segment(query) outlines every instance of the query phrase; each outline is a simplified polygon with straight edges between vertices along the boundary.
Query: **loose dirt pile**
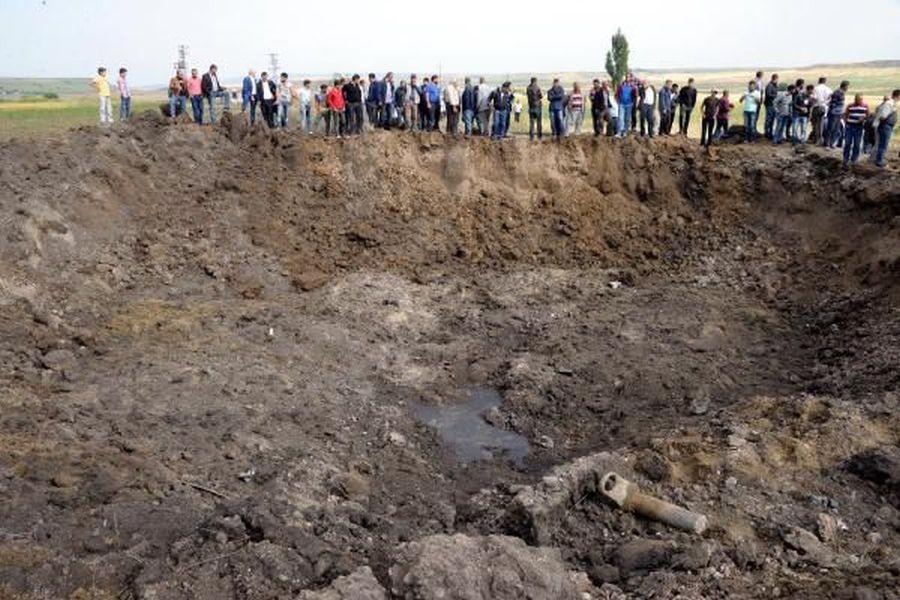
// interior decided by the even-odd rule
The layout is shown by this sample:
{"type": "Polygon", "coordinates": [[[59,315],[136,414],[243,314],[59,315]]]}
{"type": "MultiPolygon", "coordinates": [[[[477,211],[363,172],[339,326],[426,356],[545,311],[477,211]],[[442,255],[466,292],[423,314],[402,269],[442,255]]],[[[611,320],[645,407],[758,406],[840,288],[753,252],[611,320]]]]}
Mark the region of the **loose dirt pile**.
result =
{"type": "Polygon", "coordinates": [[[565,140],[562,144],[468,140],[378,132],[361,139],[325,140],[257,129],[229,119],[216,129],[169,124],[148,113],[124,129],[81,129],[57,138],[0,144],[0,597],[177,599],[268,598],[343,599],[900,598],[900,178],[895,171],[840,171],[838,157],[803,150],[729,147],[709,156],[683,140],[565,140]],[[685,534],[602,503],[594,483],[611,464],[648,492],[708,515],[711,528],[701,536],[685,534]]]}

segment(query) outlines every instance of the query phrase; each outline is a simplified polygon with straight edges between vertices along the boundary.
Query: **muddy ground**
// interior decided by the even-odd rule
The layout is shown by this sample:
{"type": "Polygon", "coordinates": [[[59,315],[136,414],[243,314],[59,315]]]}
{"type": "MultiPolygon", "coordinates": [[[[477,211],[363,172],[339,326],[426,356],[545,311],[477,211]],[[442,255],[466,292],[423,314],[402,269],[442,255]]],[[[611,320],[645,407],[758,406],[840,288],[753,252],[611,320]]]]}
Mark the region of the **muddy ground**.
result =
{"type": "Polygon", "coordinates": [[[169,124],[148,113],[126,128],[86,128],[45,140],[14,140],[0,145],[0,595],[22,599],[367,599],[900,598],[900,177],[896,169],[843,171],[836,155],[786,148],[722,147],[707,155],[689,141],[568,139],[561,144],[473,140],[381,132],[350,140],[311,139],[227,121],[216,129],[169,124]],[[604,504],[591,481],[613,467],[651,493],[708,515],[711,527],[702,535],[687,534],[604,504]],[[522,502],[538,497],[540,518],[522,502]],[[444,430],[446,420],[462,413],[468,418],[444,430]]]}

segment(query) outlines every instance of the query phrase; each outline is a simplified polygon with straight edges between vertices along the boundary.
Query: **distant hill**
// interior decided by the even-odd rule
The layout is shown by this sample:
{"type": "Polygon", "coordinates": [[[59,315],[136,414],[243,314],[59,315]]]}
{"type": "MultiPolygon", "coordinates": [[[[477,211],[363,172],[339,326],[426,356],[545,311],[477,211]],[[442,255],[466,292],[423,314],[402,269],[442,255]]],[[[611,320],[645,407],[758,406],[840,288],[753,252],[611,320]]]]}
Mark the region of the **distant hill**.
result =
{"type": "Polygon", "coordinates": [[[79,95],[92,92],[89,86],[90,79],[86,78],[0,78],[0,98],[39,96],[50,93],[54,93],[58,95],[79,95]]]}

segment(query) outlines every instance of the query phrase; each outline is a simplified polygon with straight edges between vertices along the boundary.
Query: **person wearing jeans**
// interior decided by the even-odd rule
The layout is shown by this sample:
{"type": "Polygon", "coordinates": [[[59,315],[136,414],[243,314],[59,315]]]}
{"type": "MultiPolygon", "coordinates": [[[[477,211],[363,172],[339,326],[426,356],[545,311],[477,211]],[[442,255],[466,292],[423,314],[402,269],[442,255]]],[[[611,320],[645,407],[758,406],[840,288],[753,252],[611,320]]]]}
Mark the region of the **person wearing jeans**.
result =
{"type": "Polygon", "coordinates": [[[217,67],[214,63],[210,67],[208,72],[204,74],[201,83],[203,94],[206,98],[209,105],[210,121],[213,125],[216,119],[215,108],[215,101],[221,98],[223,105],[223,112],[230,112],[230,95],[225,89],[221,87],[217,74],[217,67]]]}
{"type": "Polygon", "coordinates": [[[510,82],[504,82],[501,87],[491,93],[491,103],[494,109],[494,127],[492,139],[498,140],[506,136],[507,126],[508,128],[509,110],[511,103],[510,82]]]}
{"type": "Polygon", "coordinates": [[[741,97],[744,107],[745,142],[750,142],[755,141],[757,135],[756,126],[759,107],[761,103],[761,94],[756,88],[756,81],[750,81],[747,92],[741,97]]]}
{"type": "Polygon", "coordinates": [[[131,97],[130,88],[127,82],[127,69],[123,67],[119,71],[119,77],[117,82],[117,86],[120,97],[120,121],[125,121],[129,119],[131,115],[131,97]]]}
{"type": "Polygon", "coordinates": [[[464,134],[469,137],[472,133],[474,119],[477,108],[477,95],[469,77],[464,78],[464,87],[461,96],[461,103],[462,115],[464,126],[464,134]]]}
{"type": "Polygon", "coordinates": [[[553,80],[553,84],[547,95],[549,106],[552,136],[558,141],[564,134],[565,125],[563,119],[565,93],[557,78],[553,80]]]}
{"type": "MultiPolygon", "coordinates": [[[[313,134],[312,109],[312,102],[313,96],[311,86],[311,81],[305,78],[299,91],[299,126],[308,134],[313,134]]],[[[360,116],[359,120],[360,128],[362,123],[361,104],[360,102],[360,116]]]]}
{"type": "Polygon", "coordinates": [[[779,78],[778,74],[772,74],[770,82],[766,85],[763,96],[763,102],[766,112],[764,126],[764,136],[768,139],[774,139],[774,130],[778,119],[778,115],[774,105],[778,94],[778,82],[779,78]]]}
{"type": "Polygon", "coordinates": [[[885,167],[885,158],[892,134],[897,121],[897,103],[900,102],[900,89],[895,89],[890,98],[885,98],[884,102],[876,109],[874,123],[876,130],[877,139],[874,160],[877,167],[885,167]]]}
{"type": "Polygon", "coordinates": [[[717,95],[717,90],[713,89],[701,104],[701,146],[710,146],[714,136],[714,132],[720,101],[717,95]]]}
{"type": "Polygon", "coordinates": [[[169,116],[173,119],[186,110],[186,99],[188,94],[186,81],[181,70],[178,70],[175,76],[170,80],[168,89],[169,97],[169,116]]]}
{"type": "Polygon", "coordinates": [[[846,93],[849,88],[849,82],[845,80],[841,82],[840,87],[831,93],[827,112],[828,118],[825,135],[822,144],[829,148],[834,148],[840,137],[841,117],[844,112],[846,93]]]}
{"type": "Polygon", "coordinates": [[[280,80],[278,86],[278,120],[281,128],[287,128],[288,125],[289,115],[293,94],[293,88],[288,78],[288,74],[284,72],[280,74],[280,80]]]}
{"type": "Polygon", "coordinates": [[[624,82],[617,88],[616,97],[619,106],[618,121],[618,128],[617,135],[621,137],[625,137],[632,122],[634,105],[638,95],[638,91],[630,72],[624,82]]]}
{"type": "Polygon", "coordinates": [[[843,163],[845,167],[850,163],[854,164],[858,162],[865,121],[869,116],[869,107],[863,100],[862,95],[857,94],[853,103],[847,106],[845,113],[846,126],[845,133],[845,138],[843,150],[843,163]]]}
{"type": "Polygon", "coordinates": [[[194,122],[202,126],[204,109],[203,108],[203,100],[201,80],[195,67],[191,72],[191,76],[187,80],[187,85],[188,95],[190,99],[194,122]]]}

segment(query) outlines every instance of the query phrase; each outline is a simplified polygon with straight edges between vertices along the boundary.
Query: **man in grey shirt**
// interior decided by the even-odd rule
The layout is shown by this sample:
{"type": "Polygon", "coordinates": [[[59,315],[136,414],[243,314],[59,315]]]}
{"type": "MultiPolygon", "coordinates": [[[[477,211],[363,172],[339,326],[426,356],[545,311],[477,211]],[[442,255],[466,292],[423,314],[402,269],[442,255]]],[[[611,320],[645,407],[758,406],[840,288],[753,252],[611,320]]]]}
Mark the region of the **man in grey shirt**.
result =
{"type": "Polygon", "coordinates": [[[490,96],[492,91],[486,82],[484,77],[480,77],[478,86],[476,88],[476,122],[478,126],[480,134],[487,137],[491,134],[490,125],[491,106],[490,105],[490,96]]]}

